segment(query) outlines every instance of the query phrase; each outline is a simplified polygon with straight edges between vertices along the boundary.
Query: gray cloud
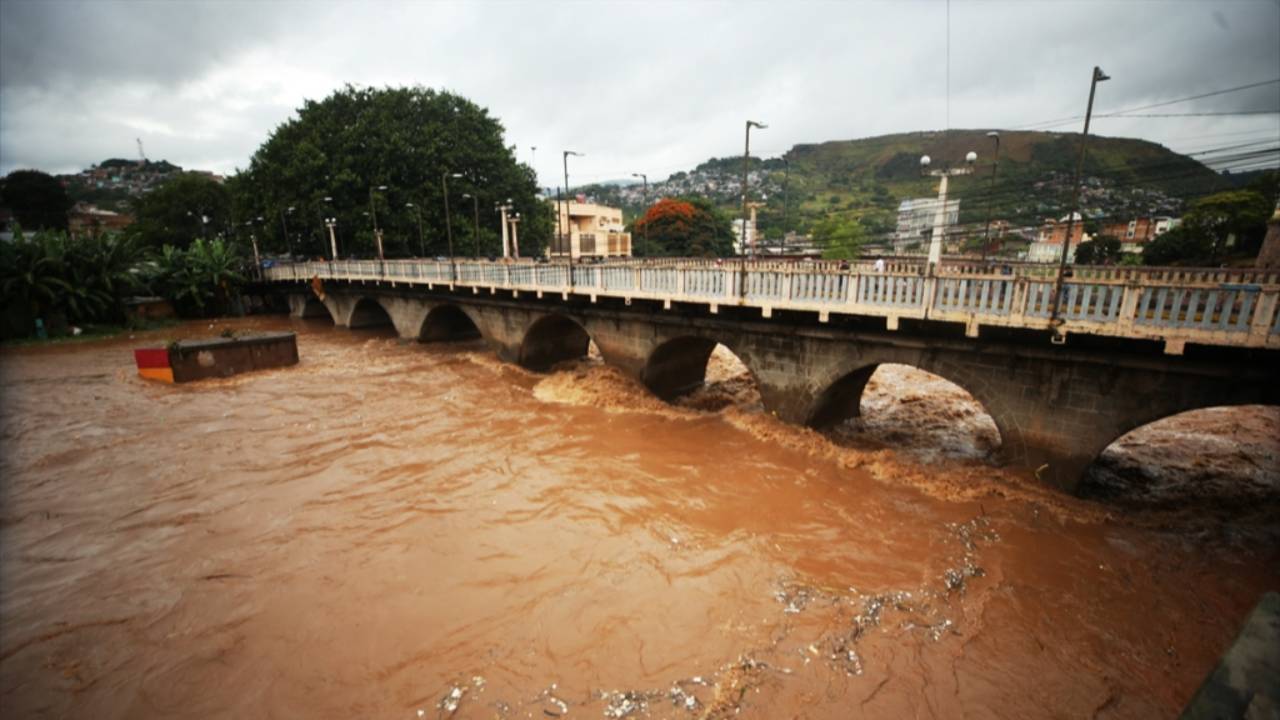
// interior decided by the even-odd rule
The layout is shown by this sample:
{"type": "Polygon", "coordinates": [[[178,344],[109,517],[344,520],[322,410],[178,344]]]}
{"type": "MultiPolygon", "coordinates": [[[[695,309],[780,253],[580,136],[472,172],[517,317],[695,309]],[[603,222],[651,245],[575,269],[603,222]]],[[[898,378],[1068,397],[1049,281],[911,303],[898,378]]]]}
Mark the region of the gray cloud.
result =
{"type": "MultiPolygon", "coordinates": [[[[571,182],[605,180],[645,171],[656,179],[714,156],[741,153],[742,124],[748,117],[770,123],[752,138],[756,153],[777,154],[794,144],[922,129],[953,127],[1014,127],[1082,113],[1092,65],[1101,65],[1115,78],[1099,88],[1098,110],[1115,110],[1280,77],[1280,6],[1275,2],[952,2],[950,110],[946,100],[946,5],[922,0],[897,3],[206,3],[0,3],[0,173],[25,165],[66,172],[110,156],[132,155],[134,137],[142,137],[150,157],[226,172],[245,165],[253,150],[307,98],[318,99],[344,83],[371,85],[417,84],[454,90],[486,106],[503,121],[522,161],[538,146],[536,167],[544,184],[558,184],[563,148],[587,153],[571,165],[571,182]]],[[[1099,120],[1097,133],[1150,138],[1182,150],[1225,143],[1221,138],[1280,138],[1280,115],[1248,117],[1099,120]]],[[[1280,84],[1169,107],[1172,112],[1280,108],[1280,84]]]]}

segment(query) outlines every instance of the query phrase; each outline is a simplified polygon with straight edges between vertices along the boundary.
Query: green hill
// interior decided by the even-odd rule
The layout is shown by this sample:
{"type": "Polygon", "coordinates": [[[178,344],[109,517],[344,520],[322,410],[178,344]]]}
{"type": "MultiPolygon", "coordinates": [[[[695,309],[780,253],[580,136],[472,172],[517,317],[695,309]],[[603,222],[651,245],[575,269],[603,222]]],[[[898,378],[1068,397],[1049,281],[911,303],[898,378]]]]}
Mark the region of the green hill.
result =
{"type": "MultiPolygon", "coordinates": [[[[1015,226],[1036,225],[1045,217],[1065,214],[1079,143],[1078,133],[1000,131],[999,173],[993,186],[991,172],[994,143],[985,130],[956,130],[944,132],[914,132],[854,140],[796,145],[781,158],[751,160],[753,197],[765,194],[767,206],[760,211],[760,223],[767,235],[778,236],[784,229],[784,194],[789,197],[785,227],[802,231],[824,216],[835,214],[858,218],[874,235],[892,232],[901,199],[936,196],[937,179],[920,177],[920,155],[928,154],[935,168],[963,165],[964,156],[970,149],[980,155],[971,175],[951,179],[950,196],[961,200],[961,223],[981,223],[990,201],[992,215],[1015,226]]],[[[1186,200],[1227,187],[1229,182],[1205,165],[1150,141],[1090,136],[1081,206],[1089,216],[1123,218],[1152,214],[1179,214],[1186,200]]],[[[650,187],[650,198],[690,194],[707,196],[734,215],[740,207],[741,157],[715,158],[650,187]]],[[[644,208],[639,187],[592,186],[578,189],[606,203],[624,206],[632,216],[644,208]]]]}

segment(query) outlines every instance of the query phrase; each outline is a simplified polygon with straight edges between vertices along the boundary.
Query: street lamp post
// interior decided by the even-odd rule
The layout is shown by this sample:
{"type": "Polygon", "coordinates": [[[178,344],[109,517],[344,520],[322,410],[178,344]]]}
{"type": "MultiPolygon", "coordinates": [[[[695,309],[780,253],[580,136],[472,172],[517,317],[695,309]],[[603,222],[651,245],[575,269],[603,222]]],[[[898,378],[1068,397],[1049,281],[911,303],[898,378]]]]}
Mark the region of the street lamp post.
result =
{"type": "Polygon", "coordinates": [[[323,201],[324,207],[322,206],[321,218],[324,225],[328,228],[328,232],[331,242],[331,259],[336,261],[338,258],[336,235],[334,228],[337,222],[336,215],[331,216],[324,212],[326,210],[333,211],[332,204],[334,199],[330,196],[324,196],[323,201]]]}
{"type": "Polygon", "coordinates": [[[290,206],[286,209],[282,209],[280,212],[282,227],[287,250],[287,251],[292,261],[293,255],[291,241],[289,237],[286,215],[291,214],[295,211],[295,207],[290,206]]]}
{"type": "Polygon", "coordinates": [[[418,230],[420,250],[420,257],[425,257],[425,244],[423,228],[423,224],[421,210],[418,206],[411,202],[405,204],[406,208],[414,210],[416,217],[418,230]]]}
{"type": "Polygon", "coordinates": [[[946,224],[946,200],[949,177],[970,174],[977,159],[977,154],[971,151],[965,155],[965,167],[945,168],[930,170],[931,158],[927,155],[922,156],[920,162],[922,175],[931,176],[940,178],[940,185],[937,210],[935,214],[928,258],[928,271],[931,276],[935,273],[941,260],[946,224]]]}
{"type": "MultiPolygon", "coordinates": [[[[643,218],[647,212],[649,206],[648,201],[647,175],[643,173],[632,173],[633,177],[638,177],[642,179],[643,187],[643,202],[646,212],[641,217],[643,218]]],[[[646,222],[643,230],[644,246],[646,257],[649,250],[648,225],[646,222]]]]}
{"type": "Polygon", "coordinates": [[[384,259],[382,232],[379,227],[376,214],[375,191],[383,192],[387,190],[387,185],[380,185],[378,186],[371,186],[369,192],[370,206],[370,210],[375,240],[379,261],[384,259]]]}
{"type": "Polygon", "coordinates": [[[564,216],[565,220],[564,233],[564,241],[569,247],[570,265],[573,260],[573,255],[570,236],[571,232],[569,225],[570,221],[570,214],[569,210],[570,204],[569,187],[567,165],[567,158],[570,156],[583,157],[582,153],[565,150],[563,154],[564,184],[564,193],[565,209],[564,216]]]}
{"type": "Polygon", "coordinates": [[[789,158],[784,155],[782,159],[784,163],[784,214],[783,221],[782,238],[780,250],[780,255],[785,256],[787,235],[789,228],[789,158]]]}
{"type": "Polygon", "coordinates": [[[1053,296],[1053,303],[1050,321],[1053,343],[1064,343],[1066,338],[1057,331],[1062,323],[1059,313],[1064,274],[1070,247],[1079,198],[1079,185],[1087,150],[1087,143],[1093,105],[1097,83],[1112,79],[1096,65],[1092,72],[1090,89],[1079,155],[1073,178],[1072,197],[1069,209],[1067,226],[1053,296]]]}
{"type": "Polygon", "coordinates": [[[993,169],[987,205],[986,219],[983,244],[981,256],[984,269],[986,265],[990,243],[990,232],[992,205],[994,197],[996,179],[998,171],[1000,141],[1000,137],[999,133],[995,131],[987,132],[987,136],[993,139],[995,143],[995,153],[993,163],[993,169]]]}
{"type": "Polygon", "coordinates": [[[479,240],[479,227],[478,204],[478,198],[475,194],[465,193],[461,196],[465,199],[469,198],[473,200],[474,223],[473,228],[473,256],[478,258],[479,240]]]}
{"type": "Polygon", "coordinates": [[[754,238],[752,238],[751,246],[748,252],[747,225],[747,214],[749,167],[749,154],[750,130],[754,127],[761,129],[766,129],[768,125],[747,119],[745,127],[745,137],[742,188],[742,218],[741,223],[743,250],[749,255],[754,255],[754,238]]]}
{"type": "Polygon", "coordinates": [[[450,215],[448,185],[447,181],[450,177],[455,178],[461,178],[464,176],[460,173],[451,173],[446,171],[442,176],[442,186],[444,198],[444,210],[446,223],[448,250],[451,263],[454,256],[450,215]]]}

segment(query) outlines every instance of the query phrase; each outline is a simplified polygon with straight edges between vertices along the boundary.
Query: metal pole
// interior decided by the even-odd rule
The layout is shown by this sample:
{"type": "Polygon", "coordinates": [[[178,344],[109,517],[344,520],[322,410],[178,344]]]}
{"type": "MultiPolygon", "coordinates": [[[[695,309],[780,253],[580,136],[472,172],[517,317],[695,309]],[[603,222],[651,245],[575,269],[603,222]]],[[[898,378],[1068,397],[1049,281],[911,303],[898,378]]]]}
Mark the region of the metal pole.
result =
{"type": "Polygon", "coordinates": [[[442,175],[442,185],[444,197],[444,206],[447,234],[448,248],[449,256],[452,260],[454,254],[453,249],[448,190],[447,181],[449,173],[447,172],[442,175]]]}
{"type": "Polygon", "coordinates": [[[473,194],[472,197],[473,201],[474,219],[474,224],[473,228],[474,232],[473,237],[473,257],[478,258],[479,242],[479,230],[478,207],[478,197],[473,194]]]}
{"type": "MultiPolygon", "coordinates": [[[[650,248],[648,228],[648,223],[646,223],[644,229],[643,235],[644,239],[644,247],[646,256],[650,252],[650,248]]],[[[643,195],[647,214],[648,204],[647,175],[642,174],[643,190],[643,195]]]]}
{"type": "Polygon", "coordinates": [[[783,230],[780,252],[782,256],[786,256],[786,243],[787,233],[789,229],[789,159],[784,155],[783,159],[784,165],[784,207],[783,230]]]}
{"type": "Polygon", "coordinates": [[[982,253],[982,263],[985,269],[987,261],[988,251],[990,244],[990,230],[992,207],[994,197],[996,178],[998,171],[1000,137],[998,133],[993,131],[987,135],[995,140],[995,156],[987,206],[986,223],[982,253]]]}
{"type": "Polygon", "coordinates": [[[289,239],[285,210],[281,209],[280,213],[284,238],[286,242],[287,251],[292,261],[292,254],[291,243],[289,239]]]}
{"type": "Polygon", "coordinates": [[[748,120],[745,125],[744,157],[741,189],[742,199],[741,238],[743,254],[749,257],[750,253],[748,246],[747,231],[747,192],[749,172],[749,141],[752,122],[748,120]]]}
{"type": "Polygon", "coordinates": [[[1050,321],[1050,327],[1054,334],[1054,341],[1061,342],[1057,329],[1061,323],[1059,315],[1063,281],[1074,225],[1075,216],[1078,208],[1079,184],[1087,149],[1087,142],[1097,82],[1111,79],[1096,65],[1092,72],[1090,90],[1080,150],[1073,179],[1072,198],[1069,208],[1068,219],[1061,257],[1053,294],[1053,303],[1050,321]]]}

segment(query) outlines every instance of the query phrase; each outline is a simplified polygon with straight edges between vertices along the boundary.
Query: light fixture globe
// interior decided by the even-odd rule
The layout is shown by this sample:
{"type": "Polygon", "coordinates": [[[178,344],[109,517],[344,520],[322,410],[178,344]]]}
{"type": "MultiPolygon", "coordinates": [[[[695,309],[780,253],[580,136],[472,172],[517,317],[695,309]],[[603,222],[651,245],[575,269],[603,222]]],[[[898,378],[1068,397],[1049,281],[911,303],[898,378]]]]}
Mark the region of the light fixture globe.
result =
{"type": "Polygon", "coordinates": [[[920,159],[920,164],[921,168],[928,168],[931,163],[931,158],[927,155],[923,155],[920,159]]]}
{"type": "Polygon", "coordinates": [[[971,165],[975,163],[977,159],[977,152],[971,151],[966,154],[965,159],[966,163],[971,165]]]}

